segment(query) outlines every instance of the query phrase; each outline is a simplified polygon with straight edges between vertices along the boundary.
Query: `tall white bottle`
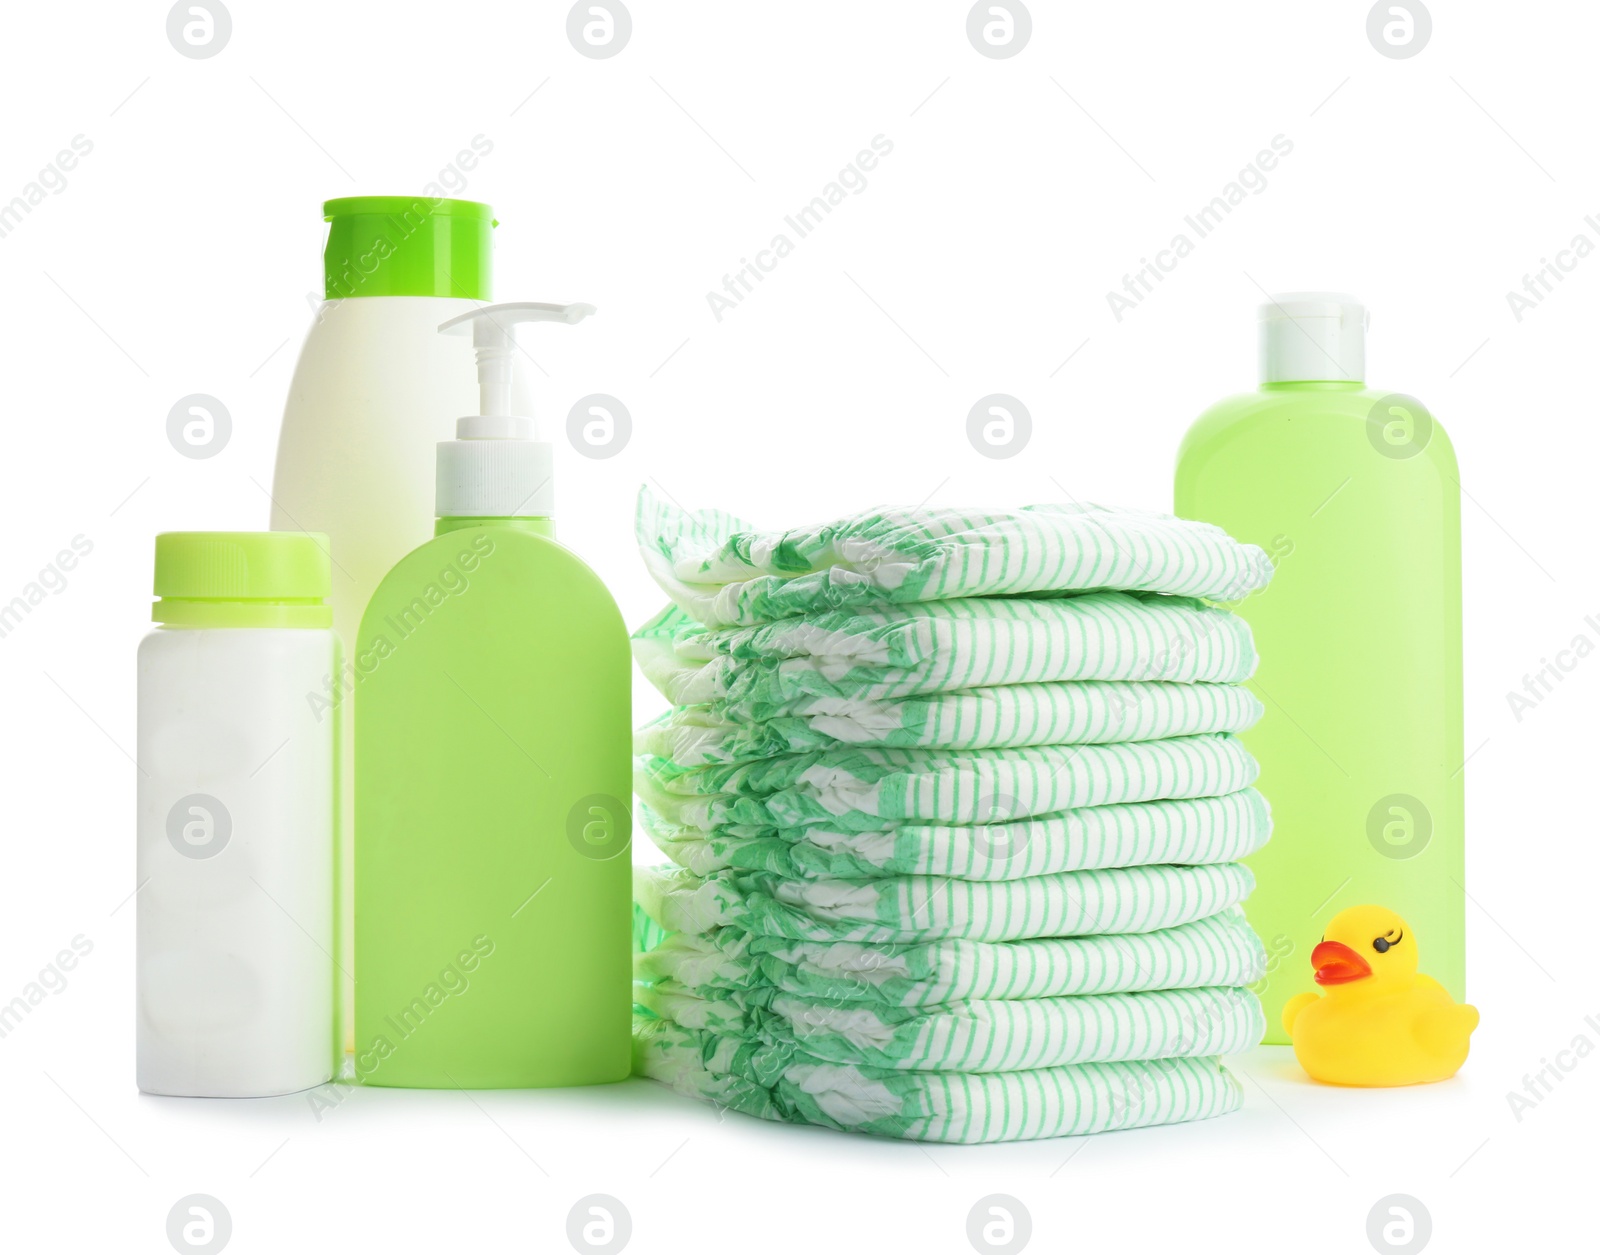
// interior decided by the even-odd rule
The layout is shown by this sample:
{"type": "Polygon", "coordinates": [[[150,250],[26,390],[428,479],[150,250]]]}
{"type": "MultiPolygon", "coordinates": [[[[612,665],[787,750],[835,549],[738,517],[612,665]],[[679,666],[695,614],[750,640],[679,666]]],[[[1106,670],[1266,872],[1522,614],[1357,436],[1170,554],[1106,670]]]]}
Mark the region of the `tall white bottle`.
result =
{"type": "Polygon", "coordinates": [[[339,643],[329,625],[327,537],[260,533],[164,533],[156,541],[154,629],[138,652],[137,919],[137,1082],[145,1093],[208,1097],[255,1097],[299,1091],[327,1082],[338,1068],[335,974],[336,718],[318,716],[308,699],[337,660],[339,643]]]}
{"type": "MultiPolygon", "coordinates": [[[[325,296],[300,354],[284,412],[272,492],[272,529],[319,532],[331,537],[333,622],[344,641],[353,642],[371,593],[397,561],[432,536],[436,445],[453,437],[452,415],[474,412],[478,401],[470,342],[437,334],[438,325],[491,299],[491,209],[477,202],[420,197],[345,197],[326,202],[325,296]]],[[[339,950],[345,973],[354,973],[351,920],[354,834],[350,771],[342,773],[342,934],[339,950]]],[[[356,681],[348,661],[343,676],[332,676],[326,699],[338,708],[347,747],[353,743],[352,702],[343,700],[356,681]]],[[[347,980],[343,1006],[350,1007],[354,989],[347,980]]]]}

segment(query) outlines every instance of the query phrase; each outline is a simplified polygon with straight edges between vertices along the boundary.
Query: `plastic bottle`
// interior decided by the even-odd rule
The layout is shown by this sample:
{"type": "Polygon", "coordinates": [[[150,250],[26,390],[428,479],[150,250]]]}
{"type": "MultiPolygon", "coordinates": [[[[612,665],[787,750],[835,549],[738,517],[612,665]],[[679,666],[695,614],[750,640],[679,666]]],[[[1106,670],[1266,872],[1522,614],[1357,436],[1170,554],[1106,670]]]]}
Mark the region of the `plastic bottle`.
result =
{"type": "MultiPolygon", "coordinates": [[[[331,596],[335,626],[346,643],[353,640],[370,595],[395,562],[427,538],[433,495],[433,445],[449,436],[449,416],[470,411],[474,399],[467,346],[436,334],[439,323],[491,299],[492,210],[481,203],[428,197],[366,196],[329,200],[322,209],[329,226],[324,255],[325,296],[299,355],[283,416],[273,484],[270,526],[275,530],[324,532],[331,537],[335,563],[331,596]]],[[[346,781],[342,789],[344,918],[349,919],[353,801],[346,781]]],[[[329,698],[342,706],[346,744],[351,734],[350,705],[341,701],[347,676],[329,676],[329,698]]],[[[341,940],[341,965],[353,971],[349,933],[341,940]]],[[[346,982],[345,1006],[353,994],[346,982]]]]}
{"type": "Polygon", "coordinates": [[[265,1096],[302,1090],[327,1081],[336,1073],[335,890],[336,850],[336,719],[316,716],[309,701],[337,660],[338,646],[326,600],[331,576],[325,537],[271,533],[193,533],[156,537],[154,629],[138,651],[137,922],[137,1080],[147,1093],[219,1097],[265,1096]]]}
{"type": "Polygon", "coordinates": [[[1464,860],[1460,491],[1455,454],[1443,428],[1415,398],[1364,386],[1365,309],[1352,297],[1326,293],[1291,293],[1260,307],[1260,390],[1227,398],[1204,413],[1187,433],[1177,461],[1175,513],[1213,523],[1267,550],[1278,570],[1267,589],[1236,607],[1253,628],[1261,663],[1253,684],[1267,713],[1243,739],[1262,765],[1259,786],[1274,809],[1274,836],[1251,861],[1259,882],[1245,909],[1271,956],[1264,994],[1270,1042],[1286,1042],[1279,1016],[1288,997],[1312,988],[1308,958],[1329,918],[1351,904],[1378,903],[1405,916],[1427,940],[1430,970],[1457,1001],[1464,1000],[1464,860]]]}
{"type": "Polygon", "coordinates": [[[508,413],[516,321],[582,319],[590,306],[501,305],[447,322],[439,330],[472,333],[478,352],[482,415],[459,419],[456,440],[438,444],[436,536],[403,558],[379,585],[362,621],[354,663],[356,682],[356,1076],[367,1084],[447,1088],[560,1086],[621,1080],[631,1065],[630,661],[627,634],[616,605],[593,571],[554,540],[551,447],[534,439],[532,419],[508,413]]]}

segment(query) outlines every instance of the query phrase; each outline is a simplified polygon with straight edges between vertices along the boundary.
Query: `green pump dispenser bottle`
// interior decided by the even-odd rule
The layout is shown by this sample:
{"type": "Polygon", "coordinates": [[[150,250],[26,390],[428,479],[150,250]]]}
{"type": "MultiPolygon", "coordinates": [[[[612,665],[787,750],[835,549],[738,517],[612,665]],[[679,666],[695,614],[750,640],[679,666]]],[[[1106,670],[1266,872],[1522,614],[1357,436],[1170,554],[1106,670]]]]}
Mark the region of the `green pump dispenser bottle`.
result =
{"type": "Polygon", "coordinates": [[[631,995],[630,655],[626,630],[614,601],[593,571],[553,538],[550,445],[536,441],[531,418],[510,415],[516,322],[581,320],[593,307],[512,304],[483,307],[443,323],[442,332],[474,335],[483,414],[459,419],[456,439],[438,445],[436,536],[404,557],[380,583],[362,619],[354,660],[356,829],[355,906],[355,1072],[364,1084],[442,1088],[496,1088],[580,1085],[622,1080],[629,1072],[631,995]]]}
{"type": "Polygon", "coordinates": [[[1251,860],[1258,884],[1245,909],[1269,951],[1269,972],[1262,992],[1271,1043],[1287,1042],[1280,1015],[1287,998],[1315,987],[1310,957],[1330,916],[1364,902],[1390,907],[1409,920],[1425,948],[1427,970],[1460,1002],[1465,997],[1462,647],[1459,485],[1456,457],[1444,429],[1411,396],[1368,389],[1364,383],[1365,310],[1351,297],[1322,292],[1279,295],[1261,309],[1261,389],[1225,399],[1204,413],[1188,431],[1177,460],[1175,513],[1213,523],[1267,551],[1278,569],[1269,587],[1236,607],[1253,629],[1261,664],[1252,684],[1267,712],[1243,740],[1262,765],[1258,786],[1274,809],[1273,839],[1251,860]]]}

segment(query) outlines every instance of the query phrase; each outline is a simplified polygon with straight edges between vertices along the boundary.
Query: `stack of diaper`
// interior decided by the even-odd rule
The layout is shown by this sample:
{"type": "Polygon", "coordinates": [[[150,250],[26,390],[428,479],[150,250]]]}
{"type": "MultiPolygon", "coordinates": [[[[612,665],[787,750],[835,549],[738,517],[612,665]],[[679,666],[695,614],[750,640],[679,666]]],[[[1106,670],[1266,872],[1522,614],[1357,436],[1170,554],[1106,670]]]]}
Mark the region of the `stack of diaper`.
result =
{"type": "Polygon", "coordinates": [[[987,513],[926,509],[862,514],[820,527],[764,534],[720,513],[685,514],[643,493],[637,523],[646,563],[674,603],[634,635],[639,666],[675,706],[637,733],[639,823],[674,864],[638,870],[636,1069],[684,1092],[763,1117],[925,1140],[972,1142],[1068,1135],[1207,1117],[1237,1108],[1241,1091],[1216,1058],[1259,1042],[1264,1021],[1249,985],[1261,977],[1265,956],[1239,910],[1253,883],[1240,861],[1267,840],[1271,820],[1237,736],[1261,711],[1242,685],[1256,662],[1247,625],[1223,606],[1263,588],[1272,573],[1266,555],[1210,526],[1143,512],[1076,506],[987,513]]]}

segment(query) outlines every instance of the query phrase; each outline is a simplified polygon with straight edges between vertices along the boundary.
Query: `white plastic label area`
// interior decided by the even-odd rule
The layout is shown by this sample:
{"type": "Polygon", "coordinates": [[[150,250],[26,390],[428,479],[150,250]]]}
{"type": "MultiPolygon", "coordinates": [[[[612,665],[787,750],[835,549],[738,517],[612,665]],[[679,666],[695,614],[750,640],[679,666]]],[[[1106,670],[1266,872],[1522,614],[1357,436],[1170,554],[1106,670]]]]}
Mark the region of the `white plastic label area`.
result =
{"type": "Polygon", "coordinates": [[[319,692],[334,668],[338,642],[330,629],[161,628],[144,639],[138,654],[137,986],[137,1081],[145,1093],[207,1097],[249,1097],[297,1092],[330,1080],[335,1064],[334,776],[336,719],[316,719],[306,695],[319,692]]]}

